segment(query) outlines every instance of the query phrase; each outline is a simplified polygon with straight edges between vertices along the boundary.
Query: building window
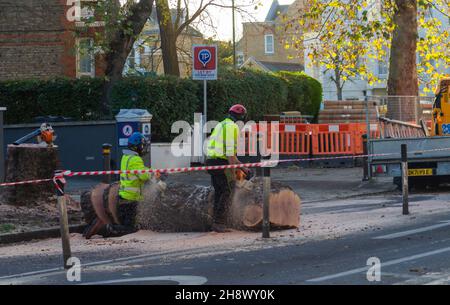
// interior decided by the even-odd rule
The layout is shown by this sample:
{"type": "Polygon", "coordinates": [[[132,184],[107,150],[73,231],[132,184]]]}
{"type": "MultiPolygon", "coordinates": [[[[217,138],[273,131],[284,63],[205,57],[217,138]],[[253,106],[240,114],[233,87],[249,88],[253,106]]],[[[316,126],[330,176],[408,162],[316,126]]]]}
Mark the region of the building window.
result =
{"type": "Polygon", "coordinates": [[[129,58],[128,65],[130,69],[134,70],[136,66],[136,52],[135,48],[132,48],[131,52],[129,56],[129,58]]]}
{"type": "Polygon", "coordinates": [[[381,76],[385,77],[388,73],[388,65],[386,61],[383,61],[379,60],[378,63],[378,72],[379,76],[381,76]]]}
{"type": "Polygon", "coordinates": [[[383,49],[385,53],[384,57],[382,60],[378,60],[378,75],[381,77],[386,77],[389,71],[388,72],[389,54],[390,52],[388,48],[384,46],[383,49]]]}
{"type": "Polygon", "coordinates": [[[93,47],[93,39],[89,38],[82,38],[77,40],[77,72],[76,70],[77,77],[85,76],[94,77],[95,75],[95,57],[93,47]]]}
{"type": "Polygon", "coordinates": [[[81,20],[84,21],[88,21],[95,16],[95,12],[93,8],[87,7],[86,6],[81,8],[81,20]]]}
{"type": "Polygon", "coordinates": [[[239,67],[243,65],[244,63],[244,53],[239,51],[238,51],[236,55],[237,59],[237,66],[239,67]]]}
{"type": "Polygon", "coordinates": [[[265,53],[268,54],[274,54],[274,36],[271,34],[267,34],[269,35],[265,35],[265,53]]]}

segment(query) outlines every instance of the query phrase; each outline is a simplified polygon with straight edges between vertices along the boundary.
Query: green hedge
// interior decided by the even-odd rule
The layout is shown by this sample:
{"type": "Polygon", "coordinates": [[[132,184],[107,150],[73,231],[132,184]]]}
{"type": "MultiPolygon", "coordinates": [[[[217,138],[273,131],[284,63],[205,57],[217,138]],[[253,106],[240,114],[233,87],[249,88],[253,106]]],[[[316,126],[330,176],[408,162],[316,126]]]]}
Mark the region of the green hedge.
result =
{"type": "Polygon", "coordinates": [[[319,81],[313,78],[308,76],[302,72],[278,72],[277,75],[287,83],[289,92],[288,97],[288,103],[286,109],[294,111],[297,110],[306,115],[311,115],[317,118],[322,100],[322,87],[319,81]]]}
{"type": "Polygon", "coordinates": [[[199,103],[198,92],[199,88],[198,83],[191,80],[172,77],[146,78],[135,77],[125,79],[114,87],[112,95],[112,113],[118,113],[121,108],[138,108],[147,109],[153,116],[152,123],[153,141],[166,141],[172,138],[171,131],[171,126],[173,122],[180,120],[184,120],[192,123],[194,118],[193,113],[199,110],[199,103]]]}
{"type": "Polygon", "coordinates": [[[101,110],[100,103],[102,92],[103,81],[100,79],[94,79],[87,78],[78,80],[60,79],[55,79],[47,81],[34,80],[10,81],[0,82],[0,106],[8,108],[5,117],[5,122],[9,124],[24,123],[32,122],[33,118],[46,115],[73,117],[78,120],[95,120],[101,118],[101,110]]]}
{"type": "MultiPolygon", "coordinates": [[[[208,82],[208,120],[221,120],[231,105],[235,103],[242,103],[249,109],[249,119],[258,121],[266,114],[275,114],[285,111],[300,111],[305,114],[317,115],[322,98],[322,89],[320,83],[302,73],[294,73],[284,72],[275,74],[243,70],[223,72],[217,81],[208,82]]],[[[8,108],[5,118],[6,124],[28,123],[38,116],[64,116],[79,120],[96,120],[102,118],[112,119],[112,115],[105,117],[102,113],[100,104],[102,93],[103,79],[95,79],[85,78],[76,80],[60,78],[46,81],[38,80],[8,81],[0,82],[0,106],[8,108]]],[[[121,108],[144,108],[154,115],[153,124],[153,141],[169,141],[172,137],[170,130],[172,123],[178,120],[193,121],[193,113],[203,111],[203,89],[202,82],[172,77],[126,77],[113,88],[111,110],[114,115],[121,108]]]]}
{"type": "Polygon", "coordinates": [[[245,105],[248,111],[248,117],[252,120],[256,121],[261,120],[265,114],[276,114],[286,110],[288,102],[288,88],[283,80],[275,75],[261,72],[239,70],[234,72],[228,72],[223,74],[218,81],[209,82],[208,99],[208,118],[218,120],[222,119],[227,110],[234,104],[239,103],[245,105]]]}

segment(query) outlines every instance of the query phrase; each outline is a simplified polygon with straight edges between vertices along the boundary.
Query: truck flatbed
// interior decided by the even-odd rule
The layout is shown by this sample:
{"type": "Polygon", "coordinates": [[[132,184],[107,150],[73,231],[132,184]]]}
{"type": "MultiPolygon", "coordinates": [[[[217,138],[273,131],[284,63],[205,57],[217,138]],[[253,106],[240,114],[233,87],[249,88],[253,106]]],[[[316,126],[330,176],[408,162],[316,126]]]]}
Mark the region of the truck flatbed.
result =
{"type": "Polygon", "coordinates": [[[437,185],[443,182],[450,182],[450,137],[423,137],[419,138],[395,138],[371,140],[368,142],[370,155],[368,162],[373,176],[383,176],[394,177],[394,183],[397,184],[401,183],[401,145],[406,143],[408,154],[408,164],[410,184],[416,186],[437,185]]]}

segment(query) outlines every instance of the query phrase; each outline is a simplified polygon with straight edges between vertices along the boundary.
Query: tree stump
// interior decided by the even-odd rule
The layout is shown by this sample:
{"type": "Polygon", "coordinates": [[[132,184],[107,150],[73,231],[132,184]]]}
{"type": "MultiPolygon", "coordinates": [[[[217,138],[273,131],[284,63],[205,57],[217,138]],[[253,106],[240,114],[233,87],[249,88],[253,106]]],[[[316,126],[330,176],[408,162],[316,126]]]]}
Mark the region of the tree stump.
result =
{"type": "MultiPolygon", "coordinates": [[[[56,147],[45,147],[35,144],[23,144],[19,145],[8,145],[7,150],[6,175],[6,182],[13,182],[42,179],[48,179],[53,177],[58,164],[58,153],[56,147]]],[[[40,183],[12,186],[1,189],[2,195],[2,201],[7,204],[16,205],[30,205],[49,200],[56,192],[52,181],[40,183]]]]}
{"type": "MultiPolygon", "coordinates": [[[[174,183],[167,185],[160,183],[154,183],[147,186],[144,191],[144,201],[140,203],[137,216],[137,221],[139,228],[161,232],[204,232],[210,230],[213,220],[213,205],[214,191],[211,187],[207,187],[174,183]]],[[[227,221],[229,227],[240,230],[261,230],[262,224],[262,208],[263,202],[262,193],[262,181],[259,177],[250,181],[243,181],[237,182],[233,190],[230,208],[227,212],[227,221]]],[[[300,223],[300,197],[289,187],[277,182],[272,182],[270,201],[270,217],[271,229],[277,229],[298,228],[300,223]]],[[[113,184],[110,188],[100,185],[93,190],[82,195],[81,200],[81,205],[86,216],[92,215],[93,207],[111,206],[111,200],[117,200],[118,184],[113,184]],[[103,196],[99,196],[99,192],[104,192],[103,196]]]]}

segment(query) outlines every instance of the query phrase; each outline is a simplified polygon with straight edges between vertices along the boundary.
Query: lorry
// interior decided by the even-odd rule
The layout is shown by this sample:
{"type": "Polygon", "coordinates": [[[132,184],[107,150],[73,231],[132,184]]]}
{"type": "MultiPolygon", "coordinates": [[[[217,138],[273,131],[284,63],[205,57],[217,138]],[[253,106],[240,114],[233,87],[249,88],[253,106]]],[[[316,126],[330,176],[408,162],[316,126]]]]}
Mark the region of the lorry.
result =
{"type": "Polygon", "coordinates": [[[393,182],[400,188],[402,183],[401,158],[401,145],[407,144],[408,174],[408,179],[409,187],[424,188],[427,186],[437,186],[442,183],[450,183],[450,78],[445,78],[440,81],[436,93],[436,99],[433,105],[432,111],[431,126],[427,128],[427,124],[422,122],[423,135],[422,137],[369,139],[367,146],[369,154],[368,161],[369,169],[373,176],[384,176],[393,177],[393,182]]]}

